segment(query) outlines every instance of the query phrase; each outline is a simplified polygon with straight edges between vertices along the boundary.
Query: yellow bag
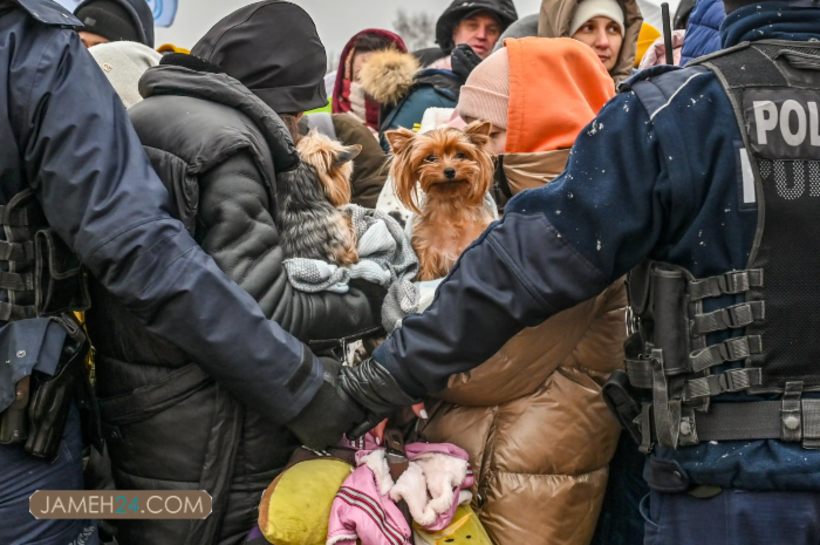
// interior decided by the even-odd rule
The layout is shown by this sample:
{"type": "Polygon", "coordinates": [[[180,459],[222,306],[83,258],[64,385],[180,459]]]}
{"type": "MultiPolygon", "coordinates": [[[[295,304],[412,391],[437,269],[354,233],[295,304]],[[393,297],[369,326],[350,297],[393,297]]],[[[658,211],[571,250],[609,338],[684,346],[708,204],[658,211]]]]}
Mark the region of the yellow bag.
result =
{"type": "Polygon", "coordinates": [[[338,458],[324,457],[301,461],[284,470],[272,483],[264,493],[259,510],[259,527],[267,540],[277,545],[325,545],[327,539],[328,527],[332,504],[338,491],[353,469],[351,464],[338,458]]]}
{"type": "Polygon", "coordinates": [[[494,545],[483,527],[477,515],[469,505],[461,505],[457,509],[452,523],[442,531],[432,533],[421,529],[418,525],[414,525],[415,541],[417,545],[494,545]]]}

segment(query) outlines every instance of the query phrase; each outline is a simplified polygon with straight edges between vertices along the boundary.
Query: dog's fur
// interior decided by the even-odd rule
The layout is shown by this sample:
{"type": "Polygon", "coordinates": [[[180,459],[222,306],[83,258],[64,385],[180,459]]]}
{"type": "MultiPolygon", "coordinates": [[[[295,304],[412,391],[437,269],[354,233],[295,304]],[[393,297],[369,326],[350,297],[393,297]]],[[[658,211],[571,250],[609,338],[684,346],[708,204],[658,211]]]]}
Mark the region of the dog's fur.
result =
{"type": "Polygon", "coordinates": [[[349,265],[358,261],[355,231],[350,217],[337,208],[350,203],[351,194],[350,179],[353,167],[352,161],[362,149],[359,145],[346,147],[314,130],[298,142],[297,149],[302,160],[296,169],[278,175],[277,197],[279,221],[282,231],[282,242],[286,257],[297,257],[322,260],[341,266],[349,265]]]}
{"type": "Polygon", "coordinates": [[[491,186],[494,170],[491,155],[487,148],[492,125],[488,122],[473,122],[462,131],[450,128],[437,129],[423,134],[417,134],[407,129],[388,131],[385,135],[392,149],[394,157],[390,173],[395,185],[397,197],[405,206],[415,212],[412,227],[412,245],[420,260],[420,271],[417,279],[422,281],[440,278],[447,274],[466,247],[484,231],[494,218],[485,204],[484,197],[491,186]],[[417,181],[424,195],[423,202],[418,202],[417,181]]]}

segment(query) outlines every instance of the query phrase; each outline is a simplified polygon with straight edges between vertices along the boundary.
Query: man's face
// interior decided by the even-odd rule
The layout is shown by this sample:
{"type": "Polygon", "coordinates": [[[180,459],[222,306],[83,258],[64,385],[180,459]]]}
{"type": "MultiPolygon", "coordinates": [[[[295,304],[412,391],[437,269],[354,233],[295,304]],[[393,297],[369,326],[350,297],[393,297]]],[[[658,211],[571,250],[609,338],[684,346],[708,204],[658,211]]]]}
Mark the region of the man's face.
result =
{"type": "Polygon", "coordinates": [[[623,40],[621,33],[621,29],[619,24],[606,17],[595,17],[581,26],[572,37],[572,38],[582,42],[593,48],[607,70],[611,72],[617,63],[623,40]]]}
{"type": "Polygon", "coordinates": [[[88,48],[90,48],[96,45],[104,43],[108,43],[110,40],[99,35],[92,33],[84,31],[79,31],[78,34],[84,45],[88,48]]]}
{"type": "Polygon", "coordinates": [[[482,12],[461,20],[454,30],[453,35],[453,40],[455,45],[466,44],[470,45],[477,55],[483,59],[487,58],[491,54],[493,49],[501,35],[501,29],[497,20],[489,14],[482,12]]]}

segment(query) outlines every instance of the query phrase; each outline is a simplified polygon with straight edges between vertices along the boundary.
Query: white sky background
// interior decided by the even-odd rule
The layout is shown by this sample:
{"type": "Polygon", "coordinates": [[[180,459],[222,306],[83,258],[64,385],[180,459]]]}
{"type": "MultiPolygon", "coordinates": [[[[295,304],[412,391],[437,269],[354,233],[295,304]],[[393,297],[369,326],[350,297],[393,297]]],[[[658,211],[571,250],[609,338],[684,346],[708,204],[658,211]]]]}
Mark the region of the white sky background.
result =
{"type": "MultiPolygon", "coordinates": [[[[398,10],[403,9],[409,13],[427,11],[438,16],[453,0],[294,0],[311,15],[328,52],[338,56],[346,42],[357,32],[366,28],[382,28],[393,30],[392,23],[398,10]]],[[[156,44],[169,43],[189,49],[220,19],[240,7],[256,0],[178,0],[179,6],[173,27],[156,29],[156,44]]],[[[519,16],[527,15],[538,12],[541,0],[514,0],[519,16]]]]}

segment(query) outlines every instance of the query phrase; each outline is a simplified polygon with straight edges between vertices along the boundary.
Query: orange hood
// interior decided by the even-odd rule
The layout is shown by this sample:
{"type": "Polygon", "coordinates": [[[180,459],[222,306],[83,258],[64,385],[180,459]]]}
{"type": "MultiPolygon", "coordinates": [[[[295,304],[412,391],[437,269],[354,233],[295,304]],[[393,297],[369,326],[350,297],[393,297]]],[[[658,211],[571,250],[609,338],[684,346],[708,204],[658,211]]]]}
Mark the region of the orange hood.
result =
{"type": "Polygon", "coordinates": [[[615,93],[613,80],[591,48],[581,42],[568,38],[531,38],[507,39],[504,44],[508,51],[510,66],[510,101],[508,115],[508,130],[505,153],[529,153],[571,148],[582,128],[591,122],[601,108],[615,93]]]}

